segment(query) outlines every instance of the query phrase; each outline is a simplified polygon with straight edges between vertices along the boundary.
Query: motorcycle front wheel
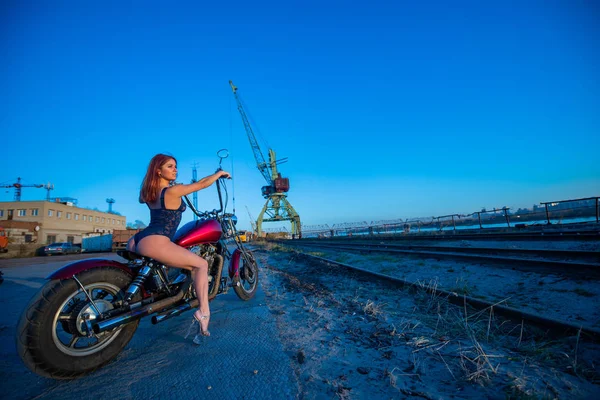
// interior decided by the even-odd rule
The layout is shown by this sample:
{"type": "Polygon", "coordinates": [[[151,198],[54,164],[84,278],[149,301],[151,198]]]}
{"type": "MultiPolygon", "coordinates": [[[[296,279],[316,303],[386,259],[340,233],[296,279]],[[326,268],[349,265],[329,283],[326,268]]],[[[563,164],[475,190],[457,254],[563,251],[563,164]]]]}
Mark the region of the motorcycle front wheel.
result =
{"type": "Polygon", "coordinates": [[[232,278],[232,285],[237,296],[241,299],[245,301],[249,300],[254,297],[258,286],[258,266],[253,254],[249,251],[243,251],[240,256],[238,274],[232,278]]]}
{"type": "Polygon", "coordinates": [[[80,273],[76,276],[84,287],[87,294],[83,292],[74,279],[48,281],[31,300],[21,316],[17,328],[17,352],[27,367],[39,375],[56,379],[70,379],[86,374],[103,366],[115,358],[131,339],[140,321],[135,321],[109,332],[94,334],[90,328],[98,314],[114,308],[114,303],[122,300],[124,291],[132,280],[131,276],[119,269],[107,266],[91,269],[80,273]]]}

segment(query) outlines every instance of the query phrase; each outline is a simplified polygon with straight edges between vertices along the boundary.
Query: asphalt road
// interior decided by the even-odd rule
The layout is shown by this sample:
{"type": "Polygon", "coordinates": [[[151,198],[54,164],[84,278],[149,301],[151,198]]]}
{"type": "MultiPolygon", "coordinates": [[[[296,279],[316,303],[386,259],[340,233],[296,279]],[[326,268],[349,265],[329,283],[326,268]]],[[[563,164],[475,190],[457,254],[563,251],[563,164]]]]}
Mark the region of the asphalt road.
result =
{"type": "Polygon", "coordinates": [[[0,399],[128,399],[132,398],[171,399],[205,398],[210,399],[294,399],[298,397],[298,386],[291,365],[291,357],[283,352],[274,319],[265,303],[264,293],[260,287],[255,297],[247,302],[241,301],[232,290],[211,302],[211,335],[201,346],[193,346],[190,336],[186,341],[184,336],[192,317],[191,311],[157,325],[152,325],[149,317],[142,320],[132,340],[115,360],[100,370],[79,379],[67,381],[42,378],[27,369],[18,356],[15,344],[15,330],[18,319],[32,296],[46,283],[46,277],[53,271],[71,261],[87,258],[121,259],[116,254],[104,253],[2,260],[0,264],[5,280],[0,289],[0,399]]]}

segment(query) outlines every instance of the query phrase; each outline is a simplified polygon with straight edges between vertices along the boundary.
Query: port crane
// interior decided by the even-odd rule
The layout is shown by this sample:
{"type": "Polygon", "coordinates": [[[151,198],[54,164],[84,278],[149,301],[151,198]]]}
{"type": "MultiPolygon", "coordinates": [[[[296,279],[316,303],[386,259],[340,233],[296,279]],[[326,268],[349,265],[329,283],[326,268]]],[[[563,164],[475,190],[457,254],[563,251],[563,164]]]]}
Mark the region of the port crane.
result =
{"type": "Polygon", "coordinates": [[[274,150],[270,148],[268,150],[268,163],[265,159],[249,122],[247,116],[237,92],[238,89],[230,79],[229,83],[237,103],[238,110],[240,114],[257,164],[258,169],[264,178],[267,184],[261,188],[261,192],[266,201],[256,221],[256,232],[260,238],[263,232],[262,227],[262,222],[272,222],[291,221],[291,228],[292,238],[301,238],[301,229],[300,218],[298,214],[287,199],[287,193],[289,190],[289,179],[282,177],[277,168],[278,164],[285,162],[287,158],[276,160],[276,154],[274,150]]]}
{"type": "Polygon", "coordinates": [[[49,183],[45,184],[31,184],[27,185],[21,183],[21,177],[17,177],[17,182],[9,185],[0,185],[0,187],[5,188],[9,188],[14,187],[15,189],[14,201],[21,201],[21,188],[26,187],[45,188],[47,191],[47,202],[50,198],[50,191],[54,189],[54,185],[49,183]]]}
{"type": "Polygon", "coordinates": [[[250,222],[253,234],[257,235],[257,228],[256,223],[253,218],[248,207],[246,205],[246,209],[248,213],[250,220],[250,222]]]}

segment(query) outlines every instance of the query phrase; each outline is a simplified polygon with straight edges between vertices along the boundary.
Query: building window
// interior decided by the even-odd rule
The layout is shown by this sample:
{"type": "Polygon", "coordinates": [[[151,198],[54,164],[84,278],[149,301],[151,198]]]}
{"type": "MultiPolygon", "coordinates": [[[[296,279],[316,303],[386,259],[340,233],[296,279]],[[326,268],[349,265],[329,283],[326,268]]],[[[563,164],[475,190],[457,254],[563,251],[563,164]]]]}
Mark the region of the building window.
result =
{"type": "Polygon", "coordinates": [[[106,218],[102,217],[102,223],[105,223],[105,219],[106,218]]]}
{"type": "Polygon", "coordinates": [[[0,210],[0,217],[3,217],[4,215],[4,210],[0,210]]]}
{"type": "Polygon", "coordinates": [[[19,217],[23,217],[26,216],[26,210],[24,209],[18,209],[18,215],[19,217]]]}
{"type": "Polygon", "coordinates": [[[96,217],[96,222],[97,224],[100,220],[100,218],[98,217],[96,217]]]}
{"type": "Polygon", "coordinates": [[[57,218],[61,218],[62,214],[62,211],[57,211],[57,218]]]}
{"type": "Polygon", "coordinates": [[[74,242],[74,236],[67,236],[67,242],[72,243],[74,242]]]}
{"type": "Polygon", "coordinates": [[[52,217],[54,214],[54,210],[48,210],[48,217],[52,217]]]}
{"type": "Polygon", "coordinates": [[[66,214],[66,218],[69,219],[71,219],[71,214],[73,213],[67,212],[66,214]]]}
{"type": "Polygon", "coordinates": [[[79,220],[79,214],[76,213],[74,216],[75,221],[76,220],[79,220]]]}
{"type": "Polygon", "coordinates": [[[112,219],[112,224],[115,225],[115,219],[112,219]]]}
{"type": "Polygon", "coordinates": [[[33,238],[34,237],[30,234],[25,234],[25,242],[27,243],[31,243],[33,238]]]}
{"type": "Polygon", "coordinates": [[[31,215],[34,216],[38,216],[38,214],[39,210],[37,209],[32,209],[31,211],[31,215]]]}
{"type": "Polygon", "coordinates": [[[56,235],[47,235],[47,239],[46,243],[48,244],[52,244],[52,243],[56,242],[56,235]]]}
{"type": "Polygon", "coordinates": [[[83,215],[82,218],[83,221],[87,221],[87,216],[85,215],[83,215]]]}

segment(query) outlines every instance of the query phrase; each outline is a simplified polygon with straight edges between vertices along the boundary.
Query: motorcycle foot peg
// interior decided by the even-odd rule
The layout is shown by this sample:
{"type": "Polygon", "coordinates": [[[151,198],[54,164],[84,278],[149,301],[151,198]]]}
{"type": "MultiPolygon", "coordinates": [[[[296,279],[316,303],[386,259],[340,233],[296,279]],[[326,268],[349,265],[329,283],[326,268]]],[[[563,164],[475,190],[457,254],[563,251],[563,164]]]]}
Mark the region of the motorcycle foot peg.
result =
{"type": "Polygon", "coordinates": [[[219,293],[221,294],[222,293],[224,294],[228,292],[229,286],[227,283],[227,278],[221,278],[220,285],[219,293]]]}

